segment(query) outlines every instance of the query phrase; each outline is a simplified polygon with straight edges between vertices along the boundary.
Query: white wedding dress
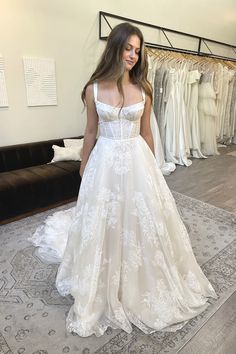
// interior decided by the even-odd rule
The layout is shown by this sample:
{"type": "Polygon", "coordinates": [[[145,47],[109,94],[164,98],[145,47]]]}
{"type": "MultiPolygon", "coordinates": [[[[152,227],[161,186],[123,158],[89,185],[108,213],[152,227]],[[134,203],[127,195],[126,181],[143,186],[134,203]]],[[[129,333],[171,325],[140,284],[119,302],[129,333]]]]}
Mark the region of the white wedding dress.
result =
{"type": "Polygon", "coordinates": [[[71,294],[75,301],[69,312],[66,325],[69,332],[75,332],[81,336],[102,335],[107,327],[120,328],[129,333],[132,331],[132,323],[146,333],[150,333],[161,330],[174,331],[181,328],[188,320],[202,312],[208,306],[207,297],[216,297],[214,290],[197,263],[191,247],[188,234],[177,210],[175,202],[153,155],[148,145],[140,135],[140,120],[144,109],[145,95],[143,101],[120,109],[98,101],[97,96],[97,85],[94,83],[94,97],[99,120],[100,135],[87,163],[83,176],[76,208],[58,212],[47,218],[44,225],[38,228],[31,240],[39,247],[39,253],[42,258],[61,262],[56,279],[56,286],[61,295],[71,294]]]}

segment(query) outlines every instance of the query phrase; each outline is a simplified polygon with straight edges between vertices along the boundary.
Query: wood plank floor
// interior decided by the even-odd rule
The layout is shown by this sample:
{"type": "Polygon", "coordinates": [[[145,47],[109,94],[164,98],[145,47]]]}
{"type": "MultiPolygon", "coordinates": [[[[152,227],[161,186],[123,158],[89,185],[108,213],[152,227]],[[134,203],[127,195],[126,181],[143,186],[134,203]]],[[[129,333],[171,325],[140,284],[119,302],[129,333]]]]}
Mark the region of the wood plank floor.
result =
{"type": "Polygon", "coordinates": [[[189,167],[177,166],[176,171],[169,176],[166,176],[166,180],[170,188],[176,191],[232,212],[236,212],[236,156],[226,155],[232,151],[236,151],[236,147],[236,146],[219,149],[221,154],[218,156],[213,156],[206,159],[193,159],[193,164],[189,167]]]}
{"type": "MultiPolygon", "coordinates": [[[[236,213],[236,156],[227,155],[229,152],[236,151],[236,145],[218,149],[221,155],[210,157],[206,160],[198,159],[193,159],[193,164],[189,167],[178,166],[176,171],[166,178],[167,183],[172,190],[176,191],[232,212],[236,213]]],[[[236,354],[236,291],[220,308],[185,346],[179,350],[178,354],[236,354]]]]}

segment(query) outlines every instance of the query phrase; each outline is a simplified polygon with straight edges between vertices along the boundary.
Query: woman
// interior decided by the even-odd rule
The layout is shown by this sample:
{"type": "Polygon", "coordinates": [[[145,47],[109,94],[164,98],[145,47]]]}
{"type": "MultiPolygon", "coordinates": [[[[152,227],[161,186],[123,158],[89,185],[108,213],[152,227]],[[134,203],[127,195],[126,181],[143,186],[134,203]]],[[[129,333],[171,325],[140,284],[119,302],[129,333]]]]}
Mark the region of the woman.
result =
{"type": "Polygon", "coordinates": [[[50,252],[59,258],[63,256],[58,272],[56,282],[57,288],[61,295],[72,294],[74,301],[67,318],[67,329],[82,336],[102,335],[108,326],[122,329],[130,333],[134,324],[147,334],[159,330],[175,330],[180,328],[191,318],[203,311],[207,305],[207,297],[216,297],[214,290],[197,263],[192,250],[187,232],[181,220],[172,196],[153,155],[153,141],[150,126],[150,114],[152,98],[152,91],[147,79],[147,60],[145,56],[143,36],[139,29],[127,23],[122,23],[113,29],[108,39],[107,45],[96,70],[82,92],[82,96],[87,108],[87,122],[80,173],[82,178],[77,206],[69,211],[63,211],[55,214],[47,220],[44,226],[37,230],[33,238],[34,243],[46,254],[50,252]],[[63,233],[59,235],[53,233],[51,228],[59,222],[63,233]],[[95,146],[98,125],[99,136],[95,146]]]}

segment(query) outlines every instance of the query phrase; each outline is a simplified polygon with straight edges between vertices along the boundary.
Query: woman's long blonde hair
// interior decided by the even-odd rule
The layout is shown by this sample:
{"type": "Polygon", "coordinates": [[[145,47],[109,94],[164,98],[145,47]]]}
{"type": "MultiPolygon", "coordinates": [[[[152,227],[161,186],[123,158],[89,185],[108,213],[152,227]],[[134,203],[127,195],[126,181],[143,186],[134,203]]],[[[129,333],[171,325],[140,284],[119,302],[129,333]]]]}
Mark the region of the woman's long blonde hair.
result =
{"type": "Polygon", "coordinates": [[[149,96],[152,101],[152,89],[151,85],[147,79],[148,67],[147,57],[144,48],[144,41],[142,33],[139,28],[125,22],[120,24],[113,28],[108,38],[106,46],[95,71],[83,89],[81,97],[85,105],[86,104],[85,99],[86,89],[88,86],[96,81],[111,80],[115,80],[119,91],[124,101],[124,95],[122,87],[122,77],[124,73],[124,65],[122,60],[122,56],[127,44],[129,37],[136,34],[140,40],[140,50],[139,57],[137,62],[130,72],[130,78],[132,83],[137,85],[144,90],[145,94],[149,96]]]}

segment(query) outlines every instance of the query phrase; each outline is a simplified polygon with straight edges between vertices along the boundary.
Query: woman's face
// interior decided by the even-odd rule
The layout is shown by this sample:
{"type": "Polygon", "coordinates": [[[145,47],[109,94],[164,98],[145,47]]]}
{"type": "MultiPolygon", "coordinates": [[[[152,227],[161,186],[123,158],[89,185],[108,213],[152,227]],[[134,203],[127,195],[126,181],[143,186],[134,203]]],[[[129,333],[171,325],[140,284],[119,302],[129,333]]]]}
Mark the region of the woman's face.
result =
{"type": "Polygon", "coordinates": [[[131,35],[128,39],[126,46],[123,53],[122,59],[125,65],[125,69],[129,71],[134,67],[138,60],[141,48],[140,50],[140,47],[141,45],[139,37],[136,35],[131,35]]]}

